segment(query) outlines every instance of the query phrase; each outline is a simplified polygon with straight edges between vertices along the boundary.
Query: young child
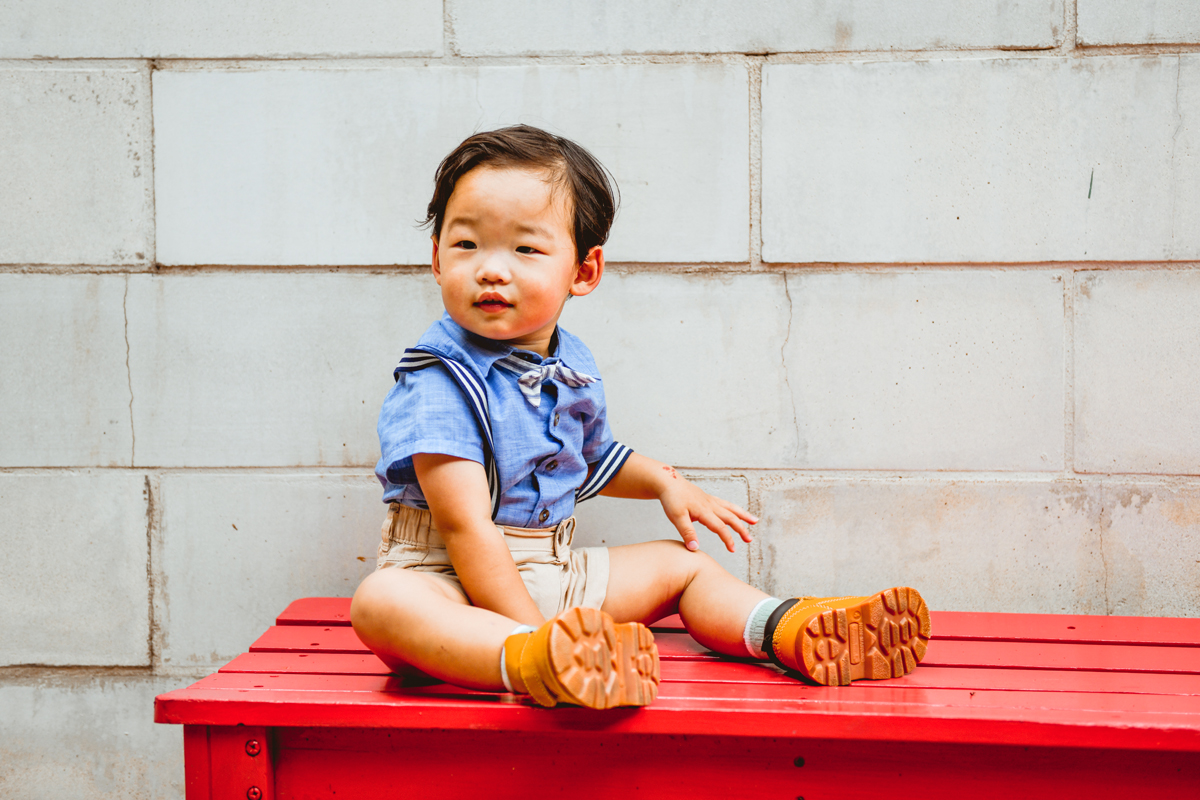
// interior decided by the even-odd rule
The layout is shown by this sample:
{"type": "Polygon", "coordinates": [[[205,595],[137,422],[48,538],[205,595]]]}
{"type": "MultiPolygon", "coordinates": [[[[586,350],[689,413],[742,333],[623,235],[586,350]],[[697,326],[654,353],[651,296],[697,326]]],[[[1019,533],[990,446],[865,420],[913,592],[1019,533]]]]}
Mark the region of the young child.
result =
{"type": "Polygon", "coordinates": [[[721,654],[766,659],[823,685],[904,675],[923,657],[930,629],[928,610],[916,590],[895,587],[868,597],[776,599],[742,582],[699,551],[693,521],[702,523],[734,550],[734,533],[747,543],[755,516],[696,487],[670,467],[615,442],[608,426],[600,374],[587,346],[556,324],[568,298],[596,291],[604,272],[603,250],[616,209],[608,174],[582,147],[536,128],[518,126],[470,136],[441,163],[428,213],[433,232],[432,268],[446,311],[399,364],[379,420],[382,457],[376,469],[388,505],[377,571],[362,582],[352,602],[352,623],[361,640],[397,671],[409,665],[456,685],[529,694],[541,705],[574,704],[598,708],[652,703],[658,691],[658,655],[647,624],[677,612],[695,640],[721,654]],[[683,540],[571,550],[574,505],[595,495],[658,500],[683,540]]]}

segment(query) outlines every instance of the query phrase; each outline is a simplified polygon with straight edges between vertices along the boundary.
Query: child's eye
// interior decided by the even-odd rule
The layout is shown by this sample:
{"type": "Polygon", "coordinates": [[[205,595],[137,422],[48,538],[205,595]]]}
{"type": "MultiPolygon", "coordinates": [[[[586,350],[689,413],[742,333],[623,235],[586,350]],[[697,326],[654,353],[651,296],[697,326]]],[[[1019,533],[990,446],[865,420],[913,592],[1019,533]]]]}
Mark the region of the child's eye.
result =
{"type": "Polygon", "coordinates": [[[518,253],[525,254],[532,254],[538,252],[535,248],[528,246],[518,246],[516,249],[518,253]]]}
{"type": "Polygon", "coordinates": [[[467,240],[456,242],[453,246],[458,248],[470,250],[476,249],[476,245],[474,242],[467,240]]]}

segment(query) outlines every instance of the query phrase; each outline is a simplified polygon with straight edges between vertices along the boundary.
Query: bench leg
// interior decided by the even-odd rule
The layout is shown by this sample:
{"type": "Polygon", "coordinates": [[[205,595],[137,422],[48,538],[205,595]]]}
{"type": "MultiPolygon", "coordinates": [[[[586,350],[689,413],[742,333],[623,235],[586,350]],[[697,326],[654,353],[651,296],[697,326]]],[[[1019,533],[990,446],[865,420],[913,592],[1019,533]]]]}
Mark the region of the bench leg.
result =
{"type": "Polygon", "coordinates": [[[273,735],[271,729],[254,726],[209,726],[187,725],[184,732],[186,800],[275,800],[273,735]]]}

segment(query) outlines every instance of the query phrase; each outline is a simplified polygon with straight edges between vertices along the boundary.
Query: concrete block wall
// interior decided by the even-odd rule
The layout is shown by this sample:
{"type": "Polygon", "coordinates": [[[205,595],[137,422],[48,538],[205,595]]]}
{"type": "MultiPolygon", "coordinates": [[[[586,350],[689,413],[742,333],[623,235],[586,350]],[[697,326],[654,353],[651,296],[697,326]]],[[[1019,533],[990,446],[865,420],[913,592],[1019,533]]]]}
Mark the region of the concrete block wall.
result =
{"type": "MultiPolygon", "coordinates": [[[[0,0],[0,586],[0,796],[13,797],[182,797],[181,731],[151,724],[153,695],[196,679],[243,650],[293,597],[349,593],[372,566],[382,509],[374,480],[375,418],[396,358],[440,312],[426,234],[417,228],[438,159],[469,132],[521,120],[579,139],[614,171],[624,198],[601,291],[569,304],[562,323],[590,343],[602,371],[618,437],[762,516],[755,543],[723,558],[729,569],[774,593],[846,594],[912,582],[940,609],[1200,615],[1200,19],[1191,0],[1086,0],[863,2],[480,2],[476,0],[184,2],[180,0],[0,0]]],[[[580,508],[580,543],[615,544],[672,534],[652,505],[601,499],[580,508]]]]}

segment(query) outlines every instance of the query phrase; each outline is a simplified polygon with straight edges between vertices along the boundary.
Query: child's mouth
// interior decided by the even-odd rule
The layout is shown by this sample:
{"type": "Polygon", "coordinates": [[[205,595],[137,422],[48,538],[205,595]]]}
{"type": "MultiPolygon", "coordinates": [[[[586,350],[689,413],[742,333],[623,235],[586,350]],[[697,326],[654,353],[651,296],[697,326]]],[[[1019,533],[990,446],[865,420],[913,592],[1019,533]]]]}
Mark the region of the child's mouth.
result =
{"type": "Polygon", "coordinates": [[[484,298],[474,304],[474,305],[484,311],[490,313],[498,313],[510,307],[511,304],[496,298],[484,298]]]}

